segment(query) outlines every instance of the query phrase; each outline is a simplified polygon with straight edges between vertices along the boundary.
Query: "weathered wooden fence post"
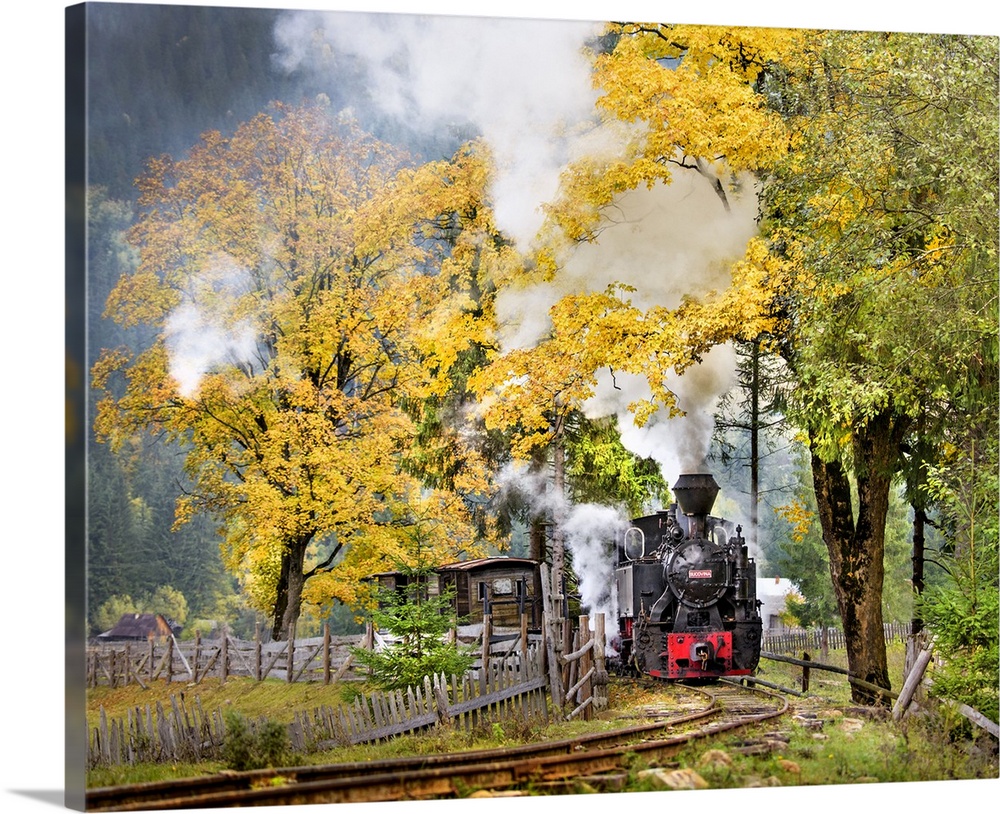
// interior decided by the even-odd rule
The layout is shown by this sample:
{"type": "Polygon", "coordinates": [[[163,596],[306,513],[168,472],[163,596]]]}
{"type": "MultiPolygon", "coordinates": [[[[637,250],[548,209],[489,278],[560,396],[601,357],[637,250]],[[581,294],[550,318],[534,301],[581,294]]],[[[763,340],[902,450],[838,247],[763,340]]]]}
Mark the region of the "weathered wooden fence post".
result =
{"type": "Polygon", "coordinates": [[[484,614],[483,619],[482,644],[481,649],[480,687],[482,693],[486,693],[487,679],[489,674],[491,641],[492,635],[492,619],[491,614],[484,614]]]}
{"type": "Polygon", "coordinates": [[[192,667],[194,675],[193,680],[197,684],[199,680],[199,670],[201,659],[201,630],[195,630],[195,641],[192,667]]]}
{"type": "Polygon", "coordinates": [[[589,643],[592,647],[581,655],[578,673],[583,684],[580,691],[579,698],[581,705],[586,704],[583,715],[585,720],[590,720],[593,716],[592,710],[593,696],[593,671],[592,638],[589,623],[589,616],[580,616],[579,629],[580,648],[586,648],[589,643]]]}
{"type": "Polygon", "coordinates": [[[260,625],[258,621],[255,625],[255,633],[254,637],[255,645],[255,657],[254,676],[256,681],[261,681],[262,665],[262,649],[260,625]]]}
{"type": "MultiPolygon", "coordinates": [[[[374,639],[375,633],[373,624],[370,620],[366,622],[366,627],[365,638],[363,646],[365,650],[374,651],[374,639]]],[[[367,674],[370,677],[372,673],[372,669],[370,666],[366,668],[367,674]]]]}
{"type": "Polygon", "coordinates": [[[556,652],[556,646],[557,634],[553,608],[550,571],[547,564],[543,563],[540,566],[543,607],[543,633],[547,668],[549,676],[551,702],[554,714],[559,721],[563,720],[562,708],[563,704],[563,693],[561,671],[556,652]]]}
{"type": "Polygon", "coordinates": [[[324,625],[323,650],[323,666],[324,684],[328,686],[331,682],[331,638],[329,622],[325,622],[324,625]]]}
{"type": "Polygon", "coordinates": [[[920,651],[912,668],[905,679],[903,686],[892,710],[893,721],[899,721],[905,713],[922,678],[931,659],[931,647],[920,651]]]}
{"type": "MultiPolygon", "coordinates": [[[[810,680],[810,667],[806,665],[803,665],[802,670],[802,693],[808,692],[810,680]]],[[[808,652],[804,650],[802,658],[806,663],[811,660],[811,658],[808,652]]]]}
{"type": "Polygon", "coordinates": [[[221,665],[220,669],[221,675],[221,683],[225,683],[228,679],[229,657],[228,649],[229,639],[227,626],[223,625],[222,630],[221,657],[221,665]]]}
{"type": "Polygon", "coordinates": [[[289,627],[287,645],[287,674],[286,681],[291,684],[294,680],[294,660],[295,642],[296,628],[294,623],[289,627]]]}
{"type": "Polygon", "coordinates": [[[595,618],[595,629],[594,633],[595,639],[594,651],[595,669],[595,686],[596,690],[594,704],[595,710],[600,711],[606,709],[609,701],[608,694],[608,676],[605,657],[606,635],[605,617],[604,613],[598,613],[595,618]]]}
{"type": "MultiPolygon", "coordinates": [[[[557,647],[557,652],[564,657],[560,660],[563,664],[562,673],[562,685],[564,688],[573,683],[572,674],[572,669],[576,664],[564,660],[565,654],[572,652],[574,650],[573,641],[574,634],[572,624],[570,620],[560,614],[558,617],[558,622],[561,628],[561,645],[557,647]]],[[[568,702],[568,698],[563,699],[568,702]]]]}
{"type": "Polygon", "coordinates": [[[526,661],[528,654],[528,616],[526,612],[522,611],[520,615],[520,647],[522,659],[526,661]]]}

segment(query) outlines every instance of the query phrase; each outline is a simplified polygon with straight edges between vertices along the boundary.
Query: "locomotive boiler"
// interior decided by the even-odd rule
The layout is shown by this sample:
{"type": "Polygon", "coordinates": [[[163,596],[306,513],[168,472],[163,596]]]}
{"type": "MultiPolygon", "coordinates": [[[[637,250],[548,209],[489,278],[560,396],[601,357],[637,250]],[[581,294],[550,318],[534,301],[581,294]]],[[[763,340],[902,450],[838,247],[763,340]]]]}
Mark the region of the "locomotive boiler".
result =
{"type": "Polygon", "coordinates": [[[762,626],[756,594],[756,569],[739,526],[710,514],[720,489],[711,474],[682,474],[673,488],[676,503],[652,515],[636,518],[616,545],[615,582],[618,604],[619,669],[671,680],[704,679],[753,674],[759,662],[762,626]]]}

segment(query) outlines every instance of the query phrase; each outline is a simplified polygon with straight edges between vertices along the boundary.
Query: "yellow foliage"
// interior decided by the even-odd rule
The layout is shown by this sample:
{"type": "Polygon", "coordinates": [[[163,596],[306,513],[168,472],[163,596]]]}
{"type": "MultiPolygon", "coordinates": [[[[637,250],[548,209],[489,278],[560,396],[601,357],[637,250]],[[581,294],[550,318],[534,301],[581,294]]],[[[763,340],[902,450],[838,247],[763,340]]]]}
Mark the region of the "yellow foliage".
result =
{"type": "Polygon", "coordinates": [[[546,209],[549,215],[571,240],[593,240],[599,212],[625,191],[670,181],[676,171],[699,172],[726,186],[734,175],[764,170],[788,150],[790,134],[779,114],[770,110],[755,84],[764,67],[801,47],[805,34],[794,30],[648,24],[611,25],[610,33],[618,38],[613,51],[595,57],[594,83],[601,93],[598,103],[603,128],[615,128],[619,148],[598,156],[591,155],[575,163],[564,174],[560,198],[546,209]]]}
{"type": "Polygon", "coordinates": [[[815,518],[815,513],[808,509],[800,499],[796,498],[790,503],[776,508],[777,514],[787,520],[792,527],[792,536],[794,541],[798,543],[805,539],[815,518]]]}

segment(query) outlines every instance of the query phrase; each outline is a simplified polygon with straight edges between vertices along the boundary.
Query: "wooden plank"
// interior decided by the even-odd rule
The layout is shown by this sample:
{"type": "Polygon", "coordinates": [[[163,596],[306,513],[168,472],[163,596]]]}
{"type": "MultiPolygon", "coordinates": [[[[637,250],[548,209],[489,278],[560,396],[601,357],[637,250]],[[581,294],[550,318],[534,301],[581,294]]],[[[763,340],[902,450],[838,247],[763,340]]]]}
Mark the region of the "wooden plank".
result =
{"type": "Polygon", "coordinates": [[[955,707],[959,713],[976,725],[984,729],[988,732],[995,738],[1000,737],[1000,726],[979,711],[965,704],[956,704],[955,707]]]}
{"type": "Polygon", "coordinates": [[[546,686],[547,678],[539,677],[528,682],[479,697],[455,702],[452,706],[452,715],[477,711],[488,705],[514,696],[520,693],[524,693],[546,686]]]}
{"type": "Polygon", "coordinates": [[[182,650],[178,644],[175,637],[171,634],[170,639],[187,671],[191,680],[193,681],[194,677],[193,671],[188,662],[185,658],[182,650]]]}
{"type": "Polygon", "coordinates": [[[919,653],[913,666],[906,678],[893,707],[892,714],[893,720],[898,722],[904,715],[922,678],[931,660],[932,652],[929,647],[919,653]]]}
{"type": "MultiPolygon", "coordinates": [[[[581,659],[585,655],[593,649],[595,643],[593,639],[588,637],[586,643],[573,652],[562,656],[561,659],[564,662],[568,662],[581,659]]],[[[581,617],[581,625],[583,620],[587,617],[581,617]]]]}
{"type": "Polygon", "coordinates": [[[329,623],[324,623],[323,648],[323,681],[325,685],[329,685],[331,681],[331,641],[329,623]]]}
{"type": "Polygon", "coordinates": [[[228,652],[234,654],[240,661],[242,663],[247,675],[251,676],[255,676],[255,672],[254,668],[244,655],[243,651],[237,642],[237,641],[226,635],[230,645],[228,652]]]}
{"type": "Polygon", "coordinates": [[[588,673],[583,676],[576,684],[567,691],[567,698],[572,698],[574,694],[586,685],[593,677],[595,673],[595,669],[591,668],[588,673]]]}
{"type": "MultiPolygon", "coordinates": [[[[278,660],[287,650],[288,642],[276,644],[280,644],[280,648],[275,652],[266,666],[261,670],[260,680],[266,678],[274,667],[278,660]]],[[[269,649],[266,645],[262,647],[262,653],[269,649]]]]}
{"type": "Polygon", "coordinates": [[[587,698],[567,716],[568,720],[572,720],[573,719],[590,708],[593,700],[592,698],[587,698]]]}
{"type": "Polygon", "coordinates": [[[322,648],[322,643],[309,648],[307,655],[297,672],[296,672],[292,681],[298,681],[302,676],[310,664],[322,648]]]}

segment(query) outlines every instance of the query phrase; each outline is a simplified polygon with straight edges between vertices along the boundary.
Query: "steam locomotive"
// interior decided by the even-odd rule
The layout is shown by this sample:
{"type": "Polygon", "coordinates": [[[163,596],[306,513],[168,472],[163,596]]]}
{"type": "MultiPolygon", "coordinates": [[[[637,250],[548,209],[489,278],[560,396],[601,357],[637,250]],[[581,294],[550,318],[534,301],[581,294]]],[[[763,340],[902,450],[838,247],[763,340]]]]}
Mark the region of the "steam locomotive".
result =
{"type": "Polygon", "coordinates": [[[711,474],[682,474],[672,489],[677,502],[653,515],[636,518],[616,545],[615,570],[619,629],[616,641],[618,671],[671,680],[707,679],[749,675],[756,670],[760,656],[762,626],[756,594],[756,569],[739,526],[710,514],[720,489],[711,474]]]}

